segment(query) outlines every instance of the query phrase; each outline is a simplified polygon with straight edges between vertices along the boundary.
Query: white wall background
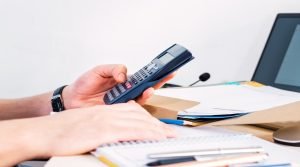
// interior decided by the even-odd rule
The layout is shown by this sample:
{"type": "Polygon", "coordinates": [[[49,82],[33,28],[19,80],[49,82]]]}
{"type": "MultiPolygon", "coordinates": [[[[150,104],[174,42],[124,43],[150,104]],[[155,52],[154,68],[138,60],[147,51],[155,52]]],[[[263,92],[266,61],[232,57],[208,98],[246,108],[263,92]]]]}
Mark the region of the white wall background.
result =
{"type": "Polygon", "coordinates": [[[61,85],[70,83],[83,72],[98,64],[115,63],[122,63],[128,66],[129,72],[133,73],[171,44],[178,43],[190,49],[196,58],[189,64],[180,70],[176,78],[171,82],[179,84],[186,85],[196,80],[199,75],[204,72],[210,72],[212,76],[208,83],[214,83],[239,80],[249,80],[251,77],[273,23],[275,16],[278,12],[300,12],[300,0],[294,0],[111,0],[107,1],[101,0],[0,0],[0,79],[0,98],[6,98],[26,96],[54,89],[61,85]]]}

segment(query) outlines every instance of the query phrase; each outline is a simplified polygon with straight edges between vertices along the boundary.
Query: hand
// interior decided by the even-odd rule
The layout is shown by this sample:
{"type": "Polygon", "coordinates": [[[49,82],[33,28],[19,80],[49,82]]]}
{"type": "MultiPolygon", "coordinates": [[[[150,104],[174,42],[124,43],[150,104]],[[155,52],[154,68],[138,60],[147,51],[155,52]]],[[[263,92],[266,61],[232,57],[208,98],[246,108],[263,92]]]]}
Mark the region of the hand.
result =
{"type": "MultiPolygon", "coordinates": [[[[127,80],[127,70],[125,66],[121,65],[101,65],[96,67],[85,73],[80,77],[72,84],[66,87],[63,92],[64,103],[66,108],[67,109],[83,107],[91,106],[95,105],[104,104],[103,98],[106,92],[118,83],[121,83],[127,80]]],[[[143,92],[143,94],[136,101],[140,104],[146,103],[144,102],[153,95],[155,89],[157,89],[164,85],[167,81],[174,77],[174,74],[171,74],[165,78],[153,87],[154,88],[149,88],[143,92]]]]}
{"type": "Polygon", "coordinates": [[[172,128],[153,117],[138,104],[132,101],[131,102],[111,105],[100,105],[87,108],[78,109],[74,109],[50,116],[37,118],[30,124],[34,127],[27,129],[26,134],[27,137],[33,145],[30,146],[30,152],[39,152],[36,156],[44,157],[70,155],[80,154],[88,152],[103,144],[121,141],[136,140],[158,140],[176,136],[175,132],[172,128]]]}

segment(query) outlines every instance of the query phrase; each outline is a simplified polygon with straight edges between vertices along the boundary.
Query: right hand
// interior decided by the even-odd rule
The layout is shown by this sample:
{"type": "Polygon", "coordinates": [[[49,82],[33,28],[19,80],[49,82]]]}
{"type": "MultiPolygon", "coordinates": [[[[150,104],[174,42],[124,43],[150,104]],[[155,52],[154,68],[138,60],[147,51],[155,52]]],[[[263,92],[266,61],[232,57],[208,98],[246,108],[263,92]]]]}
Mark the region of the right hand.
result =
{"type": "Polygon", "coordinates": [[[37,153],[34,157],[44,157],[70,155],[80,154],[88,152],[103,144],[120,141],[137,140],[154,140],[177,136],[172,128],[153,117],[138,104],[132,101],[127,103],[111,105],[100,105],[92,107],[68,110],[51,116],[41,117],[32,119],[36,119],[31,128],[26,132],[27,136],[31,135],[28,142],[32,142],[31,151],[37,153]]]}
{"type": "MultiPolygon", "coordinates": [[[[65,108],[68,109],[87,107],[105,104],[103,100],[104,100],[104,96],[107,92],[109,90],[114,86],[119,83],[125,82],[127,79],[127,68],[123,65],[100,65],[96,67],[85,73],[81,76],[73,83],[66,87],[63,92],[63,96],[65,108]]],[[[153,94],[155,89],[161,88],[164,84],[175,76],[174,72],[163,79],[155,85],[145,90],[136,100],[140,104],[144,104],[153,94]]]]}

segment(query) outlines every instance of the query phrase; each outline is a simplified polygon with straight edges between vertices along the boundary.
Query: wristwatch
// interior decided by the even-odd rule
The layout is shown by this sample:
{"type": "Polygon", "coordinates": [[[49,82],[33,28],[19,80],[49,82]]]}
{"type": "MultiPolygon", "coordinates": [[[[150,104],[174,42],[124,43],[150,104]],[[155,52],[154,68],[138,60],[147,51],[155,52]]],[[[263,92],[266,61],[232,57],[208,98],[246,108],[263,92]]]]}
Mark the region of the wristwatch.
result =
{"type": "Polygon", "coordinates": [[[63,89],[68,85],[63,85],[65,86],[62,86],[58,88],[55,90],[51,99],[52,108],[53,112],[60,112],[64,110],[65,110],[64,104],[63,101],[62,95],[63,89]]]}

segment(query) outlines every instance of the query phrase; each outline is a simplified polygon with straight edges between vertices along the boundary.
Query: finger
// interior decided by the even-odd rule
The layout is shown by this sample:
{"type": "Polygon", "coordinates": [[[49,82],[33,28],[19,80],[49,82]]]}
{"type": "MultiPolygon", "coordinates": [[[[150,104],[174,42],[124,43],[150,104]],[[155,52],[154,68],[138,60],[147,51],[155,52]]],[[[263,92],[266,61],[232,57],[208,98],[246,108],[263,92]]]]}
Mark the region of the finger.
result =
{"type": "Polygon", "coordinates": [[[155,85],[153,87],[154,89],[158,89],[162,87],[164,84],[170,80],[175,77],[176,73],[174,72],[168,75],[168,76],[164,78],[155,85]]]}
{"type": "Polygon", "coordinates": [[[127,68],[123,65],[117,65],[113,70],[112,75],[113,73],[113,78],[119,83],[125,82],[127,78],[127,68]]]}
{"type": "Polygon", "coordinates": [[[163,128],[164,128],[167,134],[167,138],[168,137],[174,138],[172,137],[177,137],[178,135],[177,131],[175,130],[176,129],[171,126],[164,123],[161,124],[163,124],[163,128]]]}
{"type": "Polygon", "coordinates": [[[124,141],[125,140],[153,140],[164,139],[168,137],[174,135],[170,133],[170,131],[165,129],[161,124],[157,124],[147,120],[143,119],[125,119],[123,120],[119,120],[117,127],[123,129],[118,134],[119,139],[124,141]]]}
{"type": "Polygon", "coordinates": [[[137,103],[133,100],[131,100],[126,103],[130,104],[135,104],[137,103]]]}
{"type": "Polygon", "coordinates": [[[125,116],[123,111],[122,113],[118,115],[120,116],[116,116],[121,119],[124,118],[129,119],[140,120],[144,122],[148,122],[148,123],[156,126],[160,128],[165,131],[168,135],[168,137],[175,137],[176,135],[176,131],[170,126],[162,122],[158,119],[154,117],[149,113],[145,114],[141,112],[136,112],[126,113],[125,116]]]}
{"type": "Polygon", "coordinates": [[[140,97],[138,97],[136,101],[138,101],[136,102],[142,105],[145,104],[145,103],[147,100],[148,99],[154,94],[154,88],[150,87],[151,88],[146,89],[140,97]]]}
{"type": "Polygon", "coordinates": [[[150,114],[139,104],[132,100],[131,100],[126,103],[122,103],[110,105],[107,107],[107,111],[111,112],[115,112],[118,113],[123,114],[127,112],[127,114],[143,114],[149,116],[150,114]]]}
{"type": "Polygon", "coordinates": [[[139,114],[143,113],[141,114],[146,114],[147,116],[151,116],[151,114],[145,109],[140,105],[142,104],[135,102],[137,101],[131,100],[126,103],[130,104],[131,109],[126,108],[126,111],[132,111],[137,113],[139,114]]]}
{"type": "Polygon", "coordinates": [[[161,131],[162,129],[167,136],[168,137],[176,137],[177,135],[177,133],[174,128],[169,125],[162,122],[158,119],[154,117],[149,113],[147,112],[149,114],[145,115],[141,115],[132,117],[130,118],[138,119],[143,120],[141,121],[148,122],[150,124],[152,124],[158,127],[158,128],[162,128],[161,131]]]}
{"type": "Polygon", "coordinates": [[[93,70],[94,71],[99,75],[102,77],[107,78],[112,77],[118,82],[123,82],[125,81],[127,77],[126,78],[127,73],[127,69],[124,65],[118,64],[114,64],[110,65],[103,65],[95,67],[93,70]]]}

